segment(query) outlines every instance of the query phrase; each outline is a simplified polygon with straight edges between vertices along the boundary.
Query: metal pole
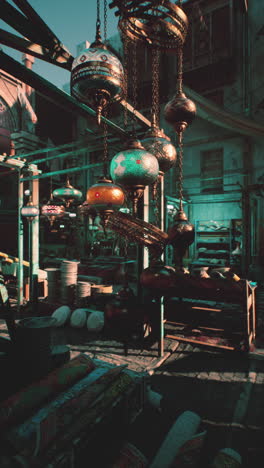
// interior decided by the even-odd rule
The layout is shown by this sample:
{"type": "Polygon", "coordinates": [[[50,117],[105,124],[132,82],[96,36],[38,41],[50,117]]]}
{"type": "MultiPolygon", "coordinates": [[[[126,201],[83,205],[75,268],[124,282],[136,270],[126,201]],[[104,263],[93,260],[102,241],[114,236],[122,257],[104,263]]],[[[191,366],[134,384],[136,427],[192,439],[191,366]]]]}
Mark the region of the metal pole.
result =
{"type": "Polygon", "coordinates": [[[17,307],[18,313],[23,302],[23,296],[24,298],[23,289],[24,276],[23,273],[23,253],[24,255],[23,248],[23,221],[21,215],[21,209],[23,206],[23,201],[24,189],[23,180],[20,170],[18,176],[18,261],[17,284],[17,307]]]}
{"type": "Polygon", "coordinates": [[[88,169],[96,167],[102,166],[102,163],[93,163],[95,164],[91,164],[79,167],[72,168],[61,170],[50,172],[43,174],[36,175],[24,178],[23,181],[30,181],[34,180],[39,179],[50,177],[55,175],[72,173],[75,172],[79,172],[88,169]]]}
{"type": "MultiPolygon", "coordinates": [[[[31,245],[30,249],[31,257],[29,260],[30,262],[30,301],[36,304],[38,299],[38,284],[39,262],[39,216],[36,216],[29,224],[29,237],[31,245]]],[[[32,200],[33,204],[37,206],[39,205],[39,183],[37,179],[36,179],[31,182],[31,186],[32,200]]]]}
{"type": "MultiPolygon", "coordinates": [[[[159,350],[159,356],[163,358],[164,352],[164,297],[163,295],[160,299],[160,329],[159,350]]],[[[164,176],[163,174],[160,178],[160,228],[163,232],[164,230],[164,201],[165,203],[164,196],[164,176]]],[[[161,257],[163,261],[164,259],[164,252],[161,257]]]]}

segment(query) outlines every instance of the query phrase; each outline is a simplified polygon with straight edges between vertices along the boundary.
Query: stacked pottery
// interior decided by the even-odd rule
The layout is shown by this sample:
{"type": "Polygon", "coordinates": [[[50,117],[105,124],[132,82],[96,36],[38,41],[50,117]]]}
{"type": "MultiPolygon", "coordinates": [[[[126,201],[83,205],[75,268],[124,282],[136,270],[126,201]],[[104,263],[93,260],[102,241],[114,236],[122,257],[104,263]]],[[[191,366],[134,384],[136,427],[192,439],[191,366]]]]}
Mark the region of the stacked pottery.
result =
{"type": "Polygon", "coordinates": [[[79,262],[75,261],[63,260],[60,266],[61,277],[60,288],[60,298],[62,304],[69,304],[73,303],[75,294],[75,290],[77,282],[78,266],[79,262]]]}
{"type": "Polygon", "coordinates": [[[58,268],[46,268],[45,271],[47,272],[48,288],[48,302],[52,302],[50,303],[56,302],[56,300],[58,285],[60,274],[60,269],[58,268]]]}
{"type": "Polygon", "coordinates": [[[87,299],[90,295],[91,297],[91,285],[89,282],[79,281],[77,282],[76,293],[76,304],[79,308],[80,307],[87,305],[87,299]]]}

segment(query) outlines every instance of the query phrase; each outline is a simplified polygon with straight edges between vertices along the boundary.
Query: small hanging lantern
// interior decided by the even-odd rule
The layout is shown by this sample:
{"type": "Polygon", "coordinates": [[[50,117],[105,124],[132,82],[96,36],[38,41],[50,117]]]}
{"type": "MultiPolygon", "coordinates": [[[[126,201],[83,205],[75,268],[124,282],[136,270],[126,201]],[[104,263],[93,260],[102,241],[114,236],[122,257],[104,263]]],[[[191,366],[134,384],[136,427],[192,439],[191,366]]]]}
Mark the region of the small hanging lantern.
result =
{"type": "Polygon", "coordinates": [[[46,217],[47,217],[49,221],[51,226],[53,225],[55,220],[64,216],[65,212],[65,207],[62,205],[57,205],[53,203],[53,199],[51,198],[47,204],[42,206],[41,210],[41,214],[46,217]]]}
{"type": "Polygon", "coordinates": [[[194,241],[195,235],[194,226],[188,220],[181,203],[179,209],[174,218],[174,223],[168,230],[168,243],[174,247],[174,257],[175,265],[180,267],[181,270],[183,270],[183,257],[187,249],[194,241]]]}
{"type": "Polygon", "coordinates": [[[119,209],[123,204],[125,200],[125,195],[122,189],[104,176],[95,184],[87,190],[86,198],[86,202],[95,209],[99,212],[103,227],[105,226],[108,220],[109,216],[115,209],[119,209]]]}
{"type": "Polygon", "coordinates": [[[113,180],[125,188],[133,202],[133,213],[136,214],[137,210],[137,204],[139,199],[142,195],[146,186],[154,183],[158,176],[159,172],[159,166],[157,158],[143,147],[139,140],[133,139],[128,142],[126,149],[115,155],[110,164],[110,173],[113,180]]]}
{"type": "Polygon", "coordinates": [[[111,52],[107,48],[101,39],[99,5],[99,0],[97,0],[97,13],[96,36],[95,42],[88,48],[86,49],[73,61],[71,73],[71,94],[80,101],[89,105],[96,109],[97,115],[97,121],[100,125],[102,111],[109,103],[121,100],[124,94],[124,72],[122,64],[116,56],[111,52]]]}
{"type": "Polygon", "coordinates": [[[67,177],[64,187],[58,188],[52,191],[54,197],[60,199],[64,201],[67,209],[74,201],[78,201],[80,200],[82,196],[82,192],[80,190],[76,189],[72,186],[70,184],[69,178],[67,177]]]}
{"type": "Polygon", "coordinates": [[[31,197],[31,195],[26,205],[21,208],[21,216],[25,217],[29,222],[30,222],[39,215],[39,209],[35,204],[34,206],[31,197]]]}

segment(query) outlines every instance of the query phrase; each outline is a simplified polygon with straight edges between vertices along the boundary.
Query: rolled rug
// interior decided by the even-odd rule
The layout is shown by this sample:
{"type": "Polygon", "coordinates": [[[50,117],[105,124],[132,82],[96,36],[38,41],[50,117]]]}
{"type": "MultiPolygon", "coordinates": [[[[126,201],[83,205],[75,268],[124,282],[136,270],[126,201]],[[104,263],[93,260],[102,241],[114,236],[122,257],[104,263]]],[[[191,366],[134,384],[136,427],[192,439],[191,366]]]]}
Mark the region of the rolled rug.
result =
{"type": "Polygon", "coordinates": [[[67,388],[84,376],[90,372],[96,367],[93,361],[86,354],[80,354],[62,366],[54,370],[40,380],[33,383],[0,403],[0,427],[2,428],[18,422],[27,417],[37,408],[48,400],[67,388]]]}

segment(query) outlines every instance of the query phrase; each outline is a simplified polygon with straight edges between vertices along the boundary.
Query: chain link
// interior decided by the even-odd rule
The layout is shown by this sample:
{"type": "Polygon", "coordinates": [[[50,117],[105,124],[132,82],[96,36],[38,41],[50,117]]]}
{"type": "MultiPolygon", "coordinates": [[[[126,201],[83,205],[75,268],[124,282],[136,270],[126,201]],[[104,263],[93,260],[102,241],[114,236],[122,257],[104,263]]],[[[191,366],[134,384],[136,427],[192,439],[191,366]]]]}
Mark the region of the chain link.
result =
{"type": "Polygon", "coordinates": [[[107,37],[107,2],[108,1],[104,0],[104,41],[106,41],[107,37]]]}
{"type": "MultiPolygon", "coordinates": [[[[108,150],[108,127],[106,122],[104,120],[103,127],[103,173],[106,178],[107,175],[107,168],[108,150]]],[[[104,112],[104,116],[106,119],[107,115],[107,110],[105,107],[104,112]]]]}
{"type": "Polygon", "coordinates": [[[97,0],[97,19],[96,24],[97,28],[100,28],[101,23],[100,16],[100,0],[97,0]]]}
{"type": "Polygon", "coordinates": [[[159,123],[159,77],[160,55],[160,51],[158,47],[158,46],[152,48],[152,120],[155,116],[157,124],[159,123]]]}
{"type": "MultiPolygon", "coordinates": [[[[133,42],[132,45],[133,45],[132,54],[132,97],[133,107],[135,111],[137,107],[137,90],[138,80],[137,59],[137,42],[133,42]]],[[[136,118],[135,113],[134,111],[132,116],[133,122],[133,128],[134,134],[136,131],[136,118]]]]}
{"type": "Polygon", "coordinates": [[[183,196],[183,133],[181,130],[178,134],[178,145],[179,149],[178,156],[178,166],[179,170],[178,181],[178,190],[179,198],[180,202],[182,202],[183,196]]]}
{"type": "MultiPolygon", "coordinates": [[[[128,93],[128,38],[126,34],[123,34],[122,38],[123,46],[124,75],[124,99],[127,103],[128,93]]],[[[124,126],[126,129],[128,122],[128,110],[126,106],[124,106],[124,126]]]]}
{"type": "Polygon", "coordinates": [[[177,94],[179,94],[183,92],[182,88],[183,74],[183,47],[181,46],[180,45],[177,51],[177,83],[176,88],[177,94]]]}

